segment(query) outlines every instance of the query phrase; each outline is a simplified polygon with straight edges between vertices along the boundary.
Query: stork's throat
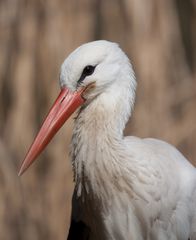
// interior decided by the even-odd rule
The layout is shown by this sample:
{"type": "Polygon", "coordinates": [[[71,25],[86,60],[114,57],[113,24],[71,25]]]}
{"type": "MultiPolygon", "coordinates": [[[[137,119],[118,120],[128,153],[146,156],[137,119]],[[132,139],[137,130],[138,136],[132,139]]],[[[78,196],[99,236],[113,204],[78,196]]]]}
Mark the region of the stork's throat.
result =
{"type": "MultiPolygon", "coordinates": [[[[110,191],[110,187],[106,184],[114,181],[116,173],[110,168],[115,164],[116,158],[118,158],[118,153],[115,152],[116,147],[121,146],[122,136],[119,130],[119,124],[116,117],[114,115],[115,111],[112,109],[105,109],[104,104],[99,101],[99,105],[96,99],[92,104],[89,104],[85,109],[81,110],[75,121],[75,123],[72,140],[72,161],[74,173],[74,179],[76,183],[76,187],[78,188],[78,195],[82,195],[82,192],[88,193],[88,191],[102,192],[106,193],[106,192],[110,191]],[[107,178],[110,181],[106,181],[107,178]]],[[[119,116],[119,121],[122,122],[122,120],[119,116]]]]}

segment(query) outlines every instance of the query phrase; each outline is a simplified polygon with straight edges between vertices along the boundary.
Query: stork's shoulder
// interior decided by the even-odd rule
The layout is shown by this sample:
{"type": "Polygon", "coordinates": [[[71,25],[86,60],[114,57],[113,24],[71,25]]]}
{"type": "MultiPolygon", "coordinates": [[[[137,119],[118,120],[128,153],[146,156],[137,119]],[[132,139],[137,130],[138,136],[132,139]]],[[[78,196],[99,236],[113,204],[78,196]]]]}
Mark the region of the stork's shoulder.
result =
{"type": "Polygon", "coordinates": [[[160,154],[163,158],[167,158],[169,162],[170,161],[174,161],[175,163],[176,164],[183,167],[184,168],[189,168],[193,170],[195,170],[195,168],[193,166],[184,156],[176,147],[162,140],[151,138],[146,138],[142,139],[142,141],[157,154],[160,156],[160,154]]]}
{"type": "Polygon", "coordinates": [[[168,162],[174,161],[174,162],[184,166],[185,167],[189,167],[195,169],[192,165],[182,154],[177,148],[170,144],[162,140],[151,138],[140,138],[132,136],[128,136],[130,137],[126,137],[124,142],[125,142],[126,147],[128,145],[131,152],[135,154],[135,156],[143,156],[157,159],[157,161],[165,159],[165,161],[170,161],[168,162]]]}
{"type": "Polygon", "coordinates": [[[156,139],[150,138],[145,138],[143,139],[135,137],[126,137],[125,140],[126,149],[129,149],[129,153],[140,166],[140,161],[144,167],[144,165],[153,167],[151,169],[156,169],[160,171],[165,171],[165,175],[166,174],[174,176],[172,177],[177,176],[181,179],[185,179],[188,181],[189,178],[192,181],[196,182],[196,172],[195,168],[175,147],[168,143],[164,141],[156,139]]]}

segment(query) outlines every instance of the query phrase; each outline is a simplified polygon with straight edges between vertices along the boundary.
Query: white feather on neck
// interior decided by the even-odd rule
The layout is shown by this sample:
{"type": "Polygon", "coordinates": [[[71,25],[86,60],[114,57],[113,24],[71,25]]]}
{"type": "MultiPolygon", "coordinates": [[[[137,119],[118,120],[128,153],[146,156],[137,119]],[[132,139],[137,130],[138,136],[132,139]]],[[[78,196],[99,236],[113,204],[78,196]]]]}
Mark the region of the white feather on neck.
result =
{"type": "Polygon", "coordinates": [[[131,113],[131,110],[134,104],[136,83],[132,69],[129,65],[129,75],[122,75],[121,78],[107,88],[103,93],[98,96],[89,104],[82,109],[76,119],[72,140],[72,161],[74,172],[74,179],[76,183],[77,195],[80,196],[91,191],[98,197],[104,196],[112,189],[106,184],[111,184],[111,180],[115,185],[115,180],[118,175],[119,168],[122,164],[119,164],[119,154],[121,154],[121,149],[124,127],[131,113]],[[110,178],[110,181],[104,181],[109,178],[110,178]]]}

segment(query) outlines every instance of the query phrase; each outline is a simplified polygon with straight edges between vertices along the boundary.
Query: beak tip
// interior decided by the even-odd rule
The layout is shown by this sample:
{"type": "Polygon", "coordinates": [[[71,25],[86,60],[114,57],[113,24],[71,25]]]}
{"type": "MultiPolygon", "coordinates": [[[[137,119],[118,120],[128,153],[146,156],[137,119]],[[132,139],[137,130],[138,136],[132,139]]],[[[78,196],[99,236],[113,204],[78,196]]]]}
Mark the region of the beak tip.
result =
{"type": "Polygon", "coordinates": [[[26,162],[24,161],[21,166],[19,170],[18,175],[19,177],[23,175],[23,174],[26,170],[28,167],[28,165],[24,163],[26,162]]]}
{"type": "Polygon", "coordinates": [[[22,174],[23,173],[18,172],[18,176],[19,178],[22,174]]]}
{"type": "Polygon", "coordinates": [[[21,167],[18,173],[18,177],[22,176],[22,175],[24,172],[23,168],[21,167]]]}

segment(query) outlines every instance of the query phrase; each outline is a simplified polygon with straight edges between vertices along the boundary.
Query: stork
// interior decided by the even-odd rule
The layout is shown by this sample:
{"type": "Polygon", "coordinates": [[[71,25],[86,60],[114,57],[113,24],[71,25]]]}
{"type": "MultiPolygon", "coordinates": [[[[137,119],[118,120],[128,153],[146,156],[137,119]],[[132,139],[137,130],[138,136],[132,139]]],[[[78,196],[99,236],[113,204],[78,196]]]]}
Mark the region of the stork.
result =
{"type": "Polygon", "coordinates": [[[19,172],[20,176],[32,163],[43,150],[55,134],[69,117],[78,109],[73,132],[71,151],[71,156],[73,167],[75,186],[72,205],[72,220],[68,239],[115,240],[196,240],[196,173],[195,169],[176,148],[165,142],[160,140],[149,138],[142,139],[134,136],[124,137],[123,131],[133,108],[135,98],[136,80],[132,66],[127,56],[116,43],[103,40],[99,40],[82,45],[70,54],[61,66],[60,81],[61,91],[50,111],[23,162],[19,172]]]}

